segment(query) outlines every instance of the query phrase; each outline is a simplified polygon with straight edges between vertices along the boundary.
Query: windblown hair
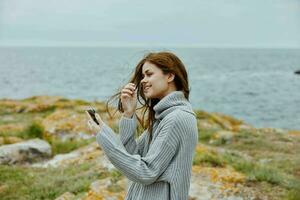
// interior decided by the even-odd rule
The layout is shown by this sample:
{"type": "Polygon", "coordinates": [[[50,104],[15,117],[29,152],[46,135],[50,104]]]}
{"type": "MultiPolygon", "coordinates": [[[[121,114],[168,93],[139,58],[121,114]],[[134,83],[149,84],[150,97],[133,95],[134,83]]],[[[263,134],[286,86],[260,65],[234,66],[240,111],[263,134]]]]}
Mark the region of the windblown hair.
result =
{"type": "MultiPolygon", "coordinates": [[[[155,65],[162,70],[164,74],[173,73],[175,76],[174,80],[176,89],[183,92],[186,99],[189,100],[189,94],[190,92],[188,80],[188,76],[184,65],[178,57],[174,54],[170,52],[152,52],[145,55],[143,59],[138,63],[132,76],[128,82],[136,84],[137,90],[137,99],[141,106],[137,110],[142,108],[142,119],[138,118],[139,123],[141,124],[143,128],[147,128],[150,135],[150,141],[152,137],[152,130],[155,119],[154,117],[155,113],[153,108],[160,100],[155,98],[151,99],[146,98],[144,94],[143,87],[141,84],[141,80],[143,79],[142,69],[145,62],[148,62],[155,65]],[[147,113],[147,119],[144,118],[147,113]]],[[[120,91],[114,95],[108,100],[106,104],[106,108],[110,116],[112,115],[109,113],[108,106],[109,102],[115,99],[119,100],[116,112],[118,111],[122,113],[124,112],[122,105],[120,95],[121,97],[121,91],[120,91]]]]}

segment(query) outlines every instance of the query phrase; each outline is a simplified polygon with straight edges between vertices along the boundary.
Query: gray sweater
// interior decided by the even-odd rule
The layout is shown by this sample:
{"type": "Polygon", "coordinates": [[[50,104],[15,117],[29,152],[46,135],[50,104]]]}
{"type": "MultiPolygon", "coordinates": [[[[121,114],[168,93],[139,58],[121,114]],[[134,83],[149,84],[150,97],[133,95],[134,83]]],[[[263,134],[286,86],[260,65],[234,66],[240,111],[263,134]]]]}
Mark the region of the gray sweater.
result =
{"type": "Polygon", "coordinates": [[[131,118],[122,117],[119,123],[119,135],[115,134],[111,128],[105,124],[97,135],[97,141],[113,165],[131,181],[127,192],[126,200],[187,200],[189,191],[192,163],[194,152],[198,139],[197,123],[195,115],[189,102],[184,96],[183,91],[173,91],[162,99],[154,106],[155,116],[155,122],[153,125],[153,135],[151,143],[149,145],[149,135],[146,129],[139,138],[135,139],[135,135],[137,124],[136,114],[131,118]]]}

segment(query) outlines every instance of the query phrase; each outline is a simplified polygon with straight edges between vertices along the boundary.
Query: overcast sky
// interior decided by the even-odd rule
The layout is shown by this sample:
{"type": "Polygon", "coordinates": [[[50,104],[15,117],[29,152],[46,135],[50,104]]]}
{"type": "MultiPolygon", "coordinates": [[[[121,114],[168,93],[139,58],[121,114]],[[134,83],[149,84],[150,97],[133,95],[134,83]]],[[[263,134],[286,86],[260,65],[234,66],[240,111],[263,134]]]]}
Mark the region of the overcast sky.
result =
{"type": "Polygon", "coordinates": [[[180,0],[154,0],[148,1],[134,0],[16,0],[0,0],[0,45],[86,45],[125,46],[129,45],[174,46],[227,47],[287,47],[300,48],[300,0],[190,0],[186,1],[180,0]]]}

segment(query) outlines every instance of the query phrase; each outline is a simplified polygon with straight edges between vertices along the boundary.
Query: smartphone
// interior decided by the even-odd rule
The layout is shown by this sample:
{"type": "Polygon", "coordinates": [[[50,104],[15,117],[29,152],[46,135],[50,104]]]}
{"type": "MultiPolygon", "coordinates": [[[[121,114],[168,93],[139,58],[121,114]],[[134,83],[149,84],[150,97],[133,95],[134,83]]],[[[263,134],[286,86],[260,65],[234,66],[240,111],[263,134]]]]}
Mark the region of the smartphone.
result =
{"type": "Polygon", "coordinates": [[[96,115],[96,112],[94,108],[90,107],[91,108],[87,109],[87,111],[93,120],[97,125],[101,125],[100,124],[96,118],[95,113],[96,115]]]}

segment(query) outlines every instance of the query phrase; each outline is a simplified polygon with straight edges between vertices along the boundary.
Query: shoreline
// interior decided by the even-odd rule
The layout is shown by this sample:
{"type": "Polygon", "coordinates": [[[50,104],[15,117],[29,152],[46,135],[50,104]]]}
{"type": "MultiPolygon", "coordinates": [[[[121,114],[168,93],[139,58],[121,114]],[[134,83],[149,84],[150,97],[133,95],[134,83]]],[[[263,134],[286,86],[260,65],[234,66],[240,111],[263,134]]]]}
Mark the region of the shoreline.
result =
{"type": "MultiPolygon", "coordinates": [[[[92,101],[84,99],[76,98],[77,97],[72,98],[63,96],[47,95],[35,95],[31,96],[18,98],[8,98],[4,97],[2,99],[0,96],[0,102],[3,101],[13,101],[11,102],[18,101],[25,101],[29,99],[38,98],[42,97],[43,98],[58,98],[72,100],[77,101],[75,100],[81,101],[93,103],[94,102],[98,102],[103,104],[106,103],[107,100],[94,100],[92,101]]],[[[197,111],[204,111],[208,113],[214,113],[218,115],[226,115],[236,119],[241,120],[245,123],[257,129],[275,129],[279,131],[279,132],[294,131],[300,131],[300,127],[299,129],[290,128],[286,128],[270,126],[258,126],[254,124],[248,122],[241,118],[236,117],[227,113],[217,112],[213,111],[211,112],[204,109],[201,109],[195,108],[192,110],[197,111]]]]}

